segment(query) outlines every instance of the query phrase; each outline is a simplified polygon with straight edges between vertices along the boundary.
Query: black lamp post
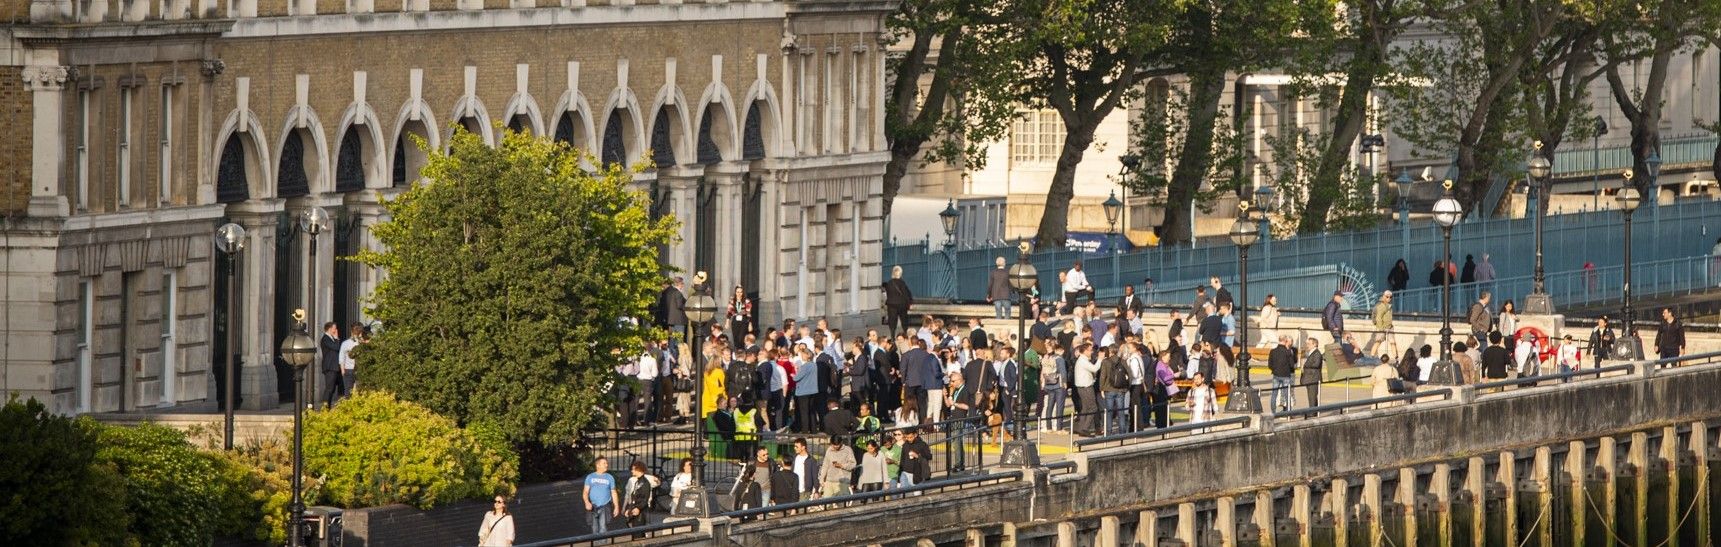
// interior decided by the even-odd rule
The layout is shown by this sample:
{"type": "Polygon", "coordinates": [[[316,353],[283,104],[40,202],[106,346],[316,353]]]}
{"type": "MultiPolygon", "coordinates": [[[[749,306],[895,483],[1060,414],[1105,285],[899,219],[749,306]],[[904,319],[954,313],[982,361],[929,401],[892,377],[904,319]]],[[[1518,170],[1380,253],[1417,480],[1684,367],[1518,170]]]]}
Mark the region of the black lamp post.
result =
{"type": "Polygon", "coordinates": [[[303,525],[305,508],[302,497],[303,453],[303,416],[304,374],[307,367],[315,358],[317,347],[315,341],[307,331],[305,312],[301,309],[294,312],[293,332],[282,341],[279,349],[282,359],[292,367],[295,384],[294,419],[293,469],[291,482],[292,496],[290,507],[289,532],[290,546],[299,547],[303,545],[303,525]]]}
{"type": "Polygon", "coordinates": [[[1113,246],[1109,253],[1111,257],[1111,286],[1116,287],[1120,285],[1119,258],[1120,249],[1116,240],[1118,232],[1117,225],[1123,205],[1116,197],[1114,190],[1102,204],[1110,229],[1108,233],[1107,243],[1113,246]]]}
{"type": "Polygon", "coordinates": [[[1543,210],[1547,208],[1545,201],[1550,193],[1551,182],[1549,178],[1551,171],[1551,163],[1542,153],[1543,143],[1536,140],[1527,167],[1530,192],[1535,192],[1536,208],[1529,213],[1534,215],[1534,247],[1535,257],[1532,292],[1525,297],[1525,313],[1530,314],[1548,315],[1554,312],[1551,298],[1545,291],[1543,259],[1543,210]]]}
{"type": "MultiPolygon", "coordinates": [[[[1451,358],[1451,338],[1453,331],[1450,325],[1451,303],[1450,299],[1451,283],[1442,283],[1442,296],[1441,360],[1435,364],[1434,371],[1449,371],[1438,375],[1431,375],[1432,383],[1457,383],[1456,365],[1451,358]]],[[[1443,184],[1444,191],[1441,199],[1434,204],[1433,209],[1434,220],[1441,227],[1443,235],[1443,250],[1444,256],[1450,257],[1450,242],[1452,229],[1461,219],[1464,214],[1462,204],[1455,199],[1452,194],[1453,181],[1447,179],[1443,184]]]]}
{"type": "Polygon", "coordinates": [[[1239,304],[1235,307],[1239,347],[1243,349],[1238,354],[1236,361],[1236,381],[1232,386],[1225,410],[1229,412],[1254,413],[1262,411],[1259,392],[1251,385],[1249,365],[1251,357],[1248,351],[1246,310],[1248,299],[1248,284],[1247,271],[1248,249],[1260,239],[1259,221],[1251,215],[1249,202],[1240,202],[1238,215],[1229,232],[1230,239],[1237,246],[1239,261],[1239,304]]]}
{"type": "Polygon", "coordinates": [[[1625,184],[1616,197],[1617,204],[1624,215],[1623,276],[1623,303],[1624,333],[1619,339],[1618,345],[1624,350],[1616,349],[1615,356],[1633,360],[1641,359],[1643,355],[1641,341],[1638,337],[1634,322],[1634,311],[1631,293],[1632,259],[1632,216],[1642,201],[1639,193],[1632,183],[1632,172],[1628,170],[1623,173],[1625,184]]]}
{"type": "Polygon", "coordinates": [[[1396,180],[1398,192],[1398,203],[1399,223],[1401,227],[1401,257],[1409,257],[1410,227],[1410,195],[1414,182],[1409,175],[1408,169],[1404,169],[1396,180]]]}
{"type": "MultiPolygon", "coordinates": [[[[1040,460],[1037,448],[1026,436],[1026,423],[1034,418],[1028,412],[1031,402],[1020,399],[1024,391],[1025,367],[1018,360],[1017,392],[1014,407],[1016,411],[1014,439],[1007,443],[1001,456],[1002,465],[1038,466],[1040,460]]],[[[1017,359],[1027,351],[1028,342],[1025,320],[1028,313],[1026,309],[1029,301],[1029,291],[1033,288],[1038,275],[1037,269],[1029,262],[1031,245],[1025,241],[1019,245],[1019,261],[1008,268],[1007,274],[1010,284],[1016,291],[1019,299],[1017,359]]]]}
{"type": "Polygon", "coordinates": [[[710,496],[703,483],[707,440],[703,410],[703,398],[706,372],[702,334],[705,324],[713,319],[716,309],[715,300],[704,290],[700,290],[686,300],[683,310],[695,333],[692,343],[698,375],[695,382],[696,417],[694,421],[695,443],[690,452],[693,466],[693,484],[683,490],[672,512],[674,516],[685,517],[708,518],[710,514],[710,496]]]}
{"type": "Polygon", "coordinates": [[[243,227],[234,223],[229,223],[220,227],[215,234],[214,241],[217,249],[228,257],[227,282],[227,300],[225,314],[225,373],[223,385],[224,403],[224,450],[233,449],[235,396],[235,378],[234,345],[236,294],[235,280],[239,257],[243,250],[246,233],[243,227]]]}
{"type": "Polygon", "coordinates": [[[1599,138],[1606,135],[1609,129],[1607,124],[1601,116],[1597,116],[1592,119],[1593,126],[1592,139],[1592,192],[1593,200],[1592,209],[1599,210],[1599,196],[1601,192],[1599,184],[1599,177],[1601,170],[1599,159],[1599,138]]]}
{"type": "Polygon", "coordinates": [[[957,223],[962,213],[954,207],[953,198],[947,202],[947,208],[938,214],[947,238],[945,245],[946,248],[954,247],[955,243],[954,236],[956,232],[957,223]]]}
{"type": "Polygon", "coordinates": [[[1658,220],[1659,198],[1659,178],[1663,161],[1657,150],[1651,150],[1649,156],[1644,160],[1645,168],[1645,173],[1649,178],[1648,183],[1640,192],[1641,199],[1647,199],[1652,209],[1652,221],[1658,220]]]}
{"type": "Polygon", "coordinates": [[[1371,180],[1375,177],[1374,170],[1376,153],[1386,146],[1386,142],[1383,135],[1377,133],[1362,135],[1359,142],[1360,150],[1368,156],[1364,177],[1371,180]]]}

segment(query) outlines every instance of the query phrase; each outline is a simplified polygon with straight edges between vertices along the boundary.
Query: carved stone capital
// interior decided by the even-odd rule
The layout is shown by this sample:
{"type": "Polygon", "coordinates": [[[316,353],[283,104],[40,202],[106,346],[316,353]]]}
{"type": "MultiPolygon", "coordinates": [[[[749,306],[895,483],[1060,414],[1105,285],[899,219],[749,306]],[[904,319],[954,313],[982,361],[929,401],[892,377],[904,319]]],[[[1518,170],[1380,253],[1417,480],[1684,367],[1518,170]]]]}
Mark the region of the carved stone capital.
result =
{"type": "Polygon", "coordinates": [[[203,77],[212,79],[222,74],[225,70],[225,63],[220,59],[202,59],[200,69],[203,77]]]}
{"type": "Polygon", "coordinates": [[[28,66],[23,68],[21,75],[25,88],[32,91],[63,91],[66,82],[73,77],[69,66],[28,66]]]}

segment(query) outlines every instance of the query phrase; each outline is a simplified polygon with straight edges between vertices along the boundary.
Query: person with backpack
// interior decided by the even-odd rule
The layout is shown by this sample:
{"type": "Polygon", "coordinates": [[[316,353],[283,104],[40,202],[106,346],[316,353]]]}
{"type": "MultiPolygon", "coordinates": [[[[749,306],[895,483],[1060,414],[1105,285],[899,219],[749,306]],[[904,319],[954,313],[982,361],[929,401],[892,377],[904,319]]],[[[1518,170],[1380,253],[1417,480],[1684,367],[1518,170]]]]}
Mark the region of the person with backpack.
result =
{"type": "Polygon", "coordinates": [[[725,359],[729,359],[728,364],[725,370],[728,397],[740,400],[740,408],[752,408],[757,396],[756,384],[757,374],[756,365],[745,360],[742,353],[725,346],[721,351],[725,359]]]}
{"type": "Polygon", "coordinates": [[[1064,376],[1068,373],[1063,355],[1063,348],[1053,341],[1046,342],[1048,354],[1041,361],[1040,373],[1041,401],[1040,415],[1047,428],[1053,431],[1067,429],[1064,418],[1067,393],[1064,383],[1064,376]]]}
{"type": "Polygon", "coordinates": [[[1076,349],[1074,381],[1078,398],[1077,417],[1073,430],[1079,436],[1093,436],[1098,434],[1097,419],[1101,411],[1097,403],[1098,378],[1101,370],[1100,361],[1096,359],[1088,343],[1082,342],[1076,349]]]}
{"type": "Polygon", "coordinates": [[[1127,365],[1119,355],[1116,346],[1105,348],[1105,355],[1101,363],[1100,391],[1105,412],[1104,435],[1123,433],[1128,422],[1128,400],[1127,395],[1131,387],[1131,376],[1127,365]]]}

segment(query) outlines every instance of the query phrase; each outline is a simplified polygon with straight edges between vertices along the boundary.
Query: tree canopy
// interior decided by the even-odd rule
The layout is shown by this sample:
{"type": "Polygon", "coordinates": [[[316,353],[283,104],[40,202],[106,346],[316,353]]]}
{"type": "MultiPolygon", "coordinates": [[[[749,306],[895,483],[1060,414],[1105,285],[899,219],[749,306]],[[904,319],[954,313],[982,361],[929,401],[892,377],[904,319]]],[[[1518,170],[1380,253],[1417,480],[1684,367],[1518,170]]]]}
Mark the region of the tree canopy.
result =
{"type": "Polygon", "coordinates": [[[643,316],[661,283],[656,248],[674,238],[675,220],[650,218],[646,195],[630,189],[631,173],[618,165],[594,174],[581,167],[581,154],[563,144],[509,131],[494,149],[472,134],[457,130],[448,153],[430,150],[423,183],[384,204],[391,219],[374,227],[383,250],[362,252],[355,260],[386,272],[368,309],[385,327],[362,349],[361,384],[390,391],[464,424],[485,423],[516,443],[566,444],[595,416],[623,355],[641,348],[650,328],[626,319],[643,316]]]}

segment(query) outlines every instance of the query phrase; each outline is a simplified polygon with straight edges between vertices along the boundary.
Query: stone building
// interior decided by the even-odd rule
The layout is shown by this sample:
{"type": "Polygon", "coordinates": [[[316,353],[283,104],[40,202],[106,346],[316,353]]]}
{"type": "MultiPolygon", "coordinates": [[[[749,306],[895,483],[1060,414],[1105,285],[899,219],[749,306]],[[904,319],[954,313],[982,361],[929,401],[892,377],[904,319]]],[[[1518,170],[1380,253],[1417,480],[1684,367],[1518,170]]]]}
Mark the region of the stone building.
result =
{"type": "Polygon", "coordinates": [[[762,321],[823,316],[851,325],[877,315],[881,247],[880,179],[884,162],[881,32],[888,0],[782,0],[683,2],[672,0],[193,0],[0,0],[0,112],[14,129],[0,144],[0,279],[3,391],[41,398],[60,413],[129,411],[213,399],[223,355],[237,356],[243,408],[272,408],[292,393],[274,358],[291,308],[309,308],[312,323],[362,321],[364,301],[379,273],[338,259],[375,245],[370,228],[386,218],[380,203],[414,183],[426,156],[414,142],[441,148],[457,124],[494,144],[505,127],[566,141],[604,162],[653,162],[636,180],[658,212],[682,219],[681,241],[666,252],[665,263],[683,271],[708,270],[721,295],[738,283],[759,297],[762,321]],[[246,227],[246,248],[232,260],[214,249],[211,235],[226,221],[246,227]],[[324,207],[335,220],[313,246],[294,222],[310,206],[324,207]],[[237,297],[227,318],[229,282],[237,297]]]}

